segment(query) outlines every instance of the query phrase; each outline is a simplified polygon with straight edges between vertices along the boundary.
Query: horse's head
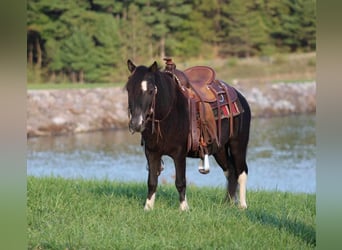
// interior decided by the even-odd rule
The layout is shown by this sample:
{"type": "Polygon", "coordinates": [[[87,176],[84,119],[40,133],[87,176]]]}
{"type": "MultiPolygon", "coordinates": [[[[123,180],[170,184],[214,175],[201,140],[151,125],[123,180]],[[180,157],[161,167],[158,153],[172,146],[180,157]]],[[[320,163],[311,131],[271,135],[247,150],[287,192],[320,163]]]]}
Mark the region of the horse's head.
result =
{"type": "Polygon", "coordinates": [[[129,125],[129,129],[132,133],[135,132],[140,132],[144,131],[147,122],[149,118],[153,115],[157,91],[156,80],[156,72],[158,72],[158,66],[155,61],[150,67],[142,66],[135,66],[131,60],[127,61],[128,68],[131,73],[129,77],[126,85],[126,89],[128,93],[128,99],[129,125]]]}

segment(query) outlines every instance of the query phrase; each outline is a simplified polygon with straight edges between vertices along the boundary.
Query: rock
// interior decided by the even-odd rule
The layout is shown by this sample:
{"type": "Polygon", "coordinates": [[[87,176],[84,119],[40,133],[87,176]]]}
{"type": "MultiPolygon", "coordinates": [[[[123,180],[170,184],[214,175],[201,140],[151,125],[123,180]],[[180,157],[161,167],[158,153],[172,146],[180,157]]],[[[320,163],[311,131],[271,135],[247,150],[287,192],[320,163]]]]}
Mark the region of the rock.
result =
{"type": "Polygon", "coordinates": [[[60,90],[29,90],[27,93],[27,137],[33,136],[52,135],[71,133],[87,132],[95,130],[123,128],[127,126],[128,122],[127,109],[127,98],[126,93],[119,88],[96,88],[98,89],[60,90]]]}
{"type": "Polygon", "coordinates": [[[254,87],[250,90],[246,89],[242,92],[248,101],[250,105],[252,112],[252,117],[267,117],[279,115],[284,115],[306,113],[314,113],[316,109],[316,100],[315,96],[316,90],[316,82],[306,82],[304,83],[279,83],[266,85],[261,88],[254,87]]]}
{"type": "MultiPolygon", "coordinates": [[[[127,94],[122,88],[115,87],[111,88],[80,89],[64,90],[29,90],[27,93],[27,137],[42,136],[62,134],[86,132],[105,129],[114,129],[127,128],[128,123],[127,104],[127,94]]],[[[316,82],[310,82],[308,83],[286,83],[268,84],[262,87],[242,88],[239,83],[235,86],[246,98],[250,105],[253,117],[257,117],[261,116],[266,117],[280,115],[307,113],[314,113],[316,110],[316,82]]]]}

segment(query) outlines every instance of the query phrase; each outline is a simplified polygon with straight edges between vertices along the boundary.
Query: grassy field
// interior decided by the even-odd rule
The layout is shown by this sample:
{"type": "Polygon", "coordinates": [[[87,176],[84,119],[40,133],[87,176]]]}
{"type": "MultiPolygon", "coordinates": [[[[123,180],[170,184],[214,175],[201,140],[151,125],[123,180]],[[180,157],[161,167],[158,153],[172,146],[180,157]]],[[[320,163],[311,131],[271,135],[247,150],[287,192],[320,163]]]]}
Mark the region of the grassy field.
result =
{"type": "Polygon", "coordinates": [[[224,202],[223,198],[225,193],[224,188],[200,188],[193,186],[189,186],[187,192],[188,201],[190,206],[190,212],[179,212],[178,207],[178,195],[174,185],[160,185],[158,190],[155,208],[152,212],[144,212],[143,208],[146,192],[146,183],[122,183],[107,181],[68,180],[57,178],[44,178],[28,177],[27,199],[28,243],[28,249],[208,249],[312,249],[316,246],[315,225],[316,213],[315,209],[316,195],[308,194],[295,194],[279,192],[249,191],[247,195],[249,206],[247,210],[243,211],[224,202]]]}
{"type": "Polygon", "coordinates": [[[239,83],[256,85],[273,82],[296,82],[311,81],[316,79],[316,53],[300,53],[298,54],[279,54],[269,57],[256,57],[243,59],[231,58],[210,60],[208,59],[189,61],[179,65],[180,68],[184,68],[197,65],[207,65],[213,67],[215,70],[219,79],[222,79],[227,82],[239,81],[239,83]]]}
{"type": "MultiPolygon", "coordinates": [[[[205,65],[213,67],[217,73],[217,77],[229,83],[236,80],[245,84],[260,84],[272,82],[298,82],[315,80],[316,68],[316,53],[307,53],[303,54],[283,54],[275,55],[271,57],[263,58],[258,57],[245,59],[230,58],[222,59],[218,58],[214,59],[192,59],[185,62],[180,59],[174,58],[177,68],[183,70],[189,67],[197,65],[205,65]]],[[[108,87],[119,86],[123,86],[128,76],[128,70],[127,71],[127,75],[122,76],[122,82],[118,83],[99,83],[83,84],[61,83],[57,84],[49,83],[29,83],[27,86],[28,89],[59,89],[82,88],[108,87]]],[[[160,61],[159,63],[162,68],[164,67],[164,62],[160,61]]],[[[135,62],[138,64],[142,62],[135,62]]]]}

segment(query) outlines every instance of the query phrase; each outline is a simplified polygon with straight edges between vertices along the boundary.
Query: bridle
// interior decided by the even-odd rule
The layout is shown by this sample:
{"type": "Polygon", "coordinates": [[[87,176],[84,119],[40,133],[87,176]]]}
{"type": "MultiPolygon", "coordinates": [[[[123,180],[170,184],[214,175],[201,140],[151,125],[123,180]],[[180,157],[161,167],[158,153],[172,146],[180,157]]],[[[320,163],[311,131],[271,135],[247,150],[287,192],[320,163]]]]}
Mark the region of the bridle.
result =
{"type": "MultiPolygon", "coordinates": [[[[169,115],[170,114],[174,104],[175,100],[173,100],[173,102],[169,107],[168,111],[167,112],[162,119],[156,119],[155,115],[156,99],[157,94],[158,90],[156,85],[154,85],[154,91],[151,104],[149,109],[144,113],[143,120],[143,124],[149,121],[153,122],[152,123],[152,133],[153,135],[156,131],[156,126],[157,128],[157,142],[159,137],[159,135],[162,139],[162,134],[160,128],[160,123],[164,121],[169,115]]],[[[129,119],[131,119],[131,113],[129,107],[128,110],[129,119]]],[[[132,134],[135,132],[135,131],[130,128],[129,129],[132,134]]],[[[129,78],[134,74],[134,71],[133,71],[129,78]]]]}

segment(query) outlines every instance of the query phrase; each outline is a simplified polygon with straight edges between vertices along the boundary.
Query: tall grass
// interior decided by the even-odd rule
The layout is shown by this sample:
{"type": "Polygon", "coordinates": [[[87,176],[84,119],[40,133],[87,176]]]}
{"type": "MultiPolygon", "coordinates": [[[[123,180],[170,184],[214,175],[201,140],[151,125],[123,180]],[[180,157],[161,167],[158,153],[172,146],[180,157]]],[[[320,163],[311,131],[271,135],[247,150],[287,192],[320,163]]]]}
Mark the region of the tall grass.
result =
{"type": "Polygon", "coordinates": [[[28,208],[27,212],[28,228],[28,249],[312,249],[316,246],[315,227],[315,202],[316,196],[311,194],[295,194],[278,192],[248,191],[249,208],[245,211],[240,210],[235,206],[225,203],[223,198],[225,194],[224,188],[200,188],[193,186],[188,186],[187,197],[191,208],[189,212],[179,212],[178,195],[174,185],[159,185],[155,209],[149,212],[144,212],[143,208],[146,192],[146,183],[123,183],[107,181],[69,180],[58,178],[44,178],[28,177],[28,208]]]}
{"type": "Polygon", "coordinates": [[[266,83],[289,81],[294,82],[313,81],[316,77],[316,53],[299,53],[297,54],[277,54],[267,57],[255,57],[239,59],[232,57],[223,59],[217,58],[213,59],[193,60],[177,64],[177,68],[184,69],[187,67],[198,65],[205,65],[213,67],[217,73],[217,77],[229,83],[237,81],[241,83],[254,86],[266,83]]]}
{"type": "MultiPolygon", "coordinates": [[[[256,57],[244,59],[240,59],[233,57],[222,59],[223,58],[201,59],[189,59],[185,61],[183,59],[175,58],[174,59],[178,69],[183,70],[189,67],[197,65],[205,65],[213,67],[217,73],[217,77],[229,83],[235,80],[246,83],[250,83],[254,85],[270,82],[279,81],[290,81],[294,82],[301,81],[311,81],[316,79],[316,53],[299,53],[297,54],[280,54],[262,58],[256,57]]],[[[127,80],[128,72],[127,69],[127,74],[122,76],[122,81],[119,83],[86,83],[82,84],[68,83],[60,83],[56,84],[50,83],[37,83],[39,84],[29,83],[27,86],[28,89],[59,89],[82,88],[109,87],[120,86],[124,86],[124,82],[127,80]]],[[[164,68],[164,61],[158,61],[161,68],[164,68]]],[[[141,62],[136,62],[137,64],[141,64],[141,62]]]]}

